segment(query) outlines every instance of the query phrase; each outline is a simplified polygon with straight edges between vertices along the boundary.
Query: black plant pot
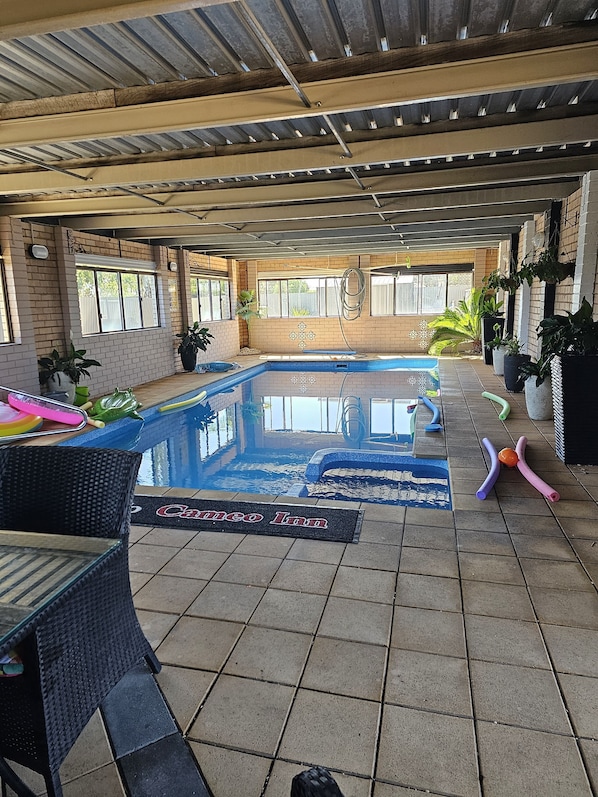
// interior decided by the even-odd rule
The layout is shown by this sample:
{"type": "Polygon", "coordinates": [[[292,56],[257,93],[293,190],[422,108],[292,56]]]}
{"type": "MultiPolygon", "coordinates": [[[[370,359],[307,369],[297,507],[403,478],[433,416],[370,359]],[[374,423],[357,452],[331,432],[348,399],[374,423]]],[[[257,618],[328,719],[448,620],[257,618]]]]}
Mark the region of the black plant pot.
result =
{"type": "Polygon", "coordinates": [[[522,392],[524,388],[525,380],[519,372],[519,366],[531,359],[530,355],[524,354],[510,354],[506,353],[504,359],[504,378],[506,390],[515,393],[522,392]]]}
{"type": "Polygon", "coordinates": [[[487,347],[488,342],[492,340],[496,335],[494,327],[497,323],[500,328],[500,332],[501,338],[504,329],[505,319],[501,316],[482,316],[482,340],[484,359],[485,364],[492,365],[493,361],[492,354],[492,349],[487,347]]]}
{"type": "Polygon", "coordinates": [[[598,393],[598,355],[581,356],[569,355],[554,358],[551,363],[552,384],[554,413],[555,447],[557,457],[567,464],[598,465],[598,426],[595,422],[596,410],[596,397],[598,393]]]}
{"type": "Polygon", "coordinates": [[[185,371],[190,372],[194,371],[197,359],[197,352],[191,347],[186,347],[180,352],[181,362],[185,371]]]}

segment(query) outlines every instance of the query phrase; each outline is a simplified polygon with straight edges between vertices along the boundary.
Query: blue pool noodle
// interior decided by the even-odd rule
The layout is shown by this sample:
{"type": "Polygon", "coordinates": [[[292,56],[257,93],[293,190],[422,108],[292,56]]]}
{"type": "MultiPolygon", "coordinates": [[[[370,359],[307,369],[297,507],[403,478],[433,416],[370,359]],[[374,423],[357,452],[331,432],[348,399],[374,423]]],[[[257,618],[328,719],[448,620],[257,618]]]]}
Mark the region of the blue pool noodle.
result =
{"type": "Polygon", "coordinates": [[[439,423],[440,415],[440,411],[438,407],[430,400],[427,397],[419,395],[418,397],[433,413],[432,421],[424,427],[425,432],[434,432],[442,430],[442,424],[439,423]]]}

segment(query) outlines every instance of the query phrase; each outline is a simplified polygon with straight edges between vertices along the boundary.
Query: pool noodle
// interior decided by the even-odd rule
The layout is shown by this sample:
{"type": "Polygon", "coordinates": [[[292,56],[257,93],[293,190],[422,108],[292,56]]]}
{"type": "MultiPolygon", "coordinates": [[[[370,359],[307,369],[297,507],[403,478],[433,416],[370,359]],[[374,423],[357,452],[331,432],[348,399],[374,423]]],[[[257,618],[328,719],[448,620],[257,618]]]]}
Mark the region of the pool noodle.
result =
{"type": "Polygon", "coordinates": [[[546,483],[536,474],[530,469],[525,460],[525,449],[527,442],[526,437],[521,436],[518,441],[515,449],[518,456],[517,468],[527,481],[546,498],[552,502],[557,502],[560,498],[560,494],[546,483]]]}
{"type": "Polygon", "coordinates": [[[442,424],[439,423],[440,411],[438,407],[431,401],[427,397],[419,395],[418,398],[431,410],[433,414],[432,421],[425,426],[425,431],[432,432],[439,431],[443,429],[442,424]]]}
{"type": "Polygon", "coordinates": [[[46,419],[72,426],[78,426],[86,417],[86,413],[76,408],[68,409],[70,408],[62,403],[40,397],[34,397],[24,393],[16,392],[8,394],[8,403],[14,408],[31,415],[36,415],[46,419]]]}
{"type": "Polygon", "coordinates": [[[502,410],[499,414],[499,418],[504,421],[508,417],[511,408],[509,402],[502,398],[494,394],[485,391],[482,392],[482,396],[496,402],[502,406],[502,410]]]}
{"type": "Polygon", "coordinates": [[[177,409],[181,409],[192,406],[206,398],[207,392],[204,390],[195,396],[189,399],[180,402],[176,402],[164,405],[158,408],[158,412],[162,412],[177,409]]]}
{"type": "Polygon", "coordinates": [[[499,475],[500,469],[500,464],[495,447],[493,445],[487,438],[483,438],[482,441],[490,456],[491,462],[491,467],[487,477],[476,493],[476,497],[481,500],[485,499],[494,485],[499,475]]]}

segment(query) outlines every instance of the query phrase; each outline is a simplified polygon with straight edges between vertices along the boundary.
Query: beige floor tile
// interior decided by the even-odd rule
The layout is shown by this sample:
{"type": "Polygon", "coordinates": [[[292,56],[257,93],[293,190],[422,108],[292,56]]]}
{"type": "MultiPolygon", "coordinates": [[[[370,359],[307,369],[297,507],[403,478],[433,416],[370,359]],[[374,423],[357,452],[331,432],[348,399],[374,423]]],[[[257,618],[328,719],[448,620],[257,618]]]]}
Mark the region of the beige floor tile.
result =
{"type": "Polygon", "coordinates": [[[196,616],[209,617],[215,619],[235,621],[243,623],[248,621],[265,592],[265,588],[242,584],[215,581],[211,581],[187,610],[188,616],[196,616]]]}
{"type": "Polygon", "coordinates": [[[562,499],[553,505],[553,511],[557,518],[582,518],[596,521],[598,517],[598,507],[595,501],[589,500],[572,500],[562,499]]]}
{"type": "Polygon", "coordinates": [[[395,603],[398,605],[461,612],[461,597],[459,583],[456,579],[443,578],[431,576],[402,573],[398,575],[395,603]]]}
{"type": "Polygon", "coordinates": [[[246,536],[243,534],[224,532],[202,531],[191,540],[187,547],[213,551],[230,552],[234,551],[246,536]]]}
{"type": "Polygon", "coordinates": [[[472,716],[467,662],[463,659],[407,650],[391,649],[385,693],[385,702],[432,711],[439,711],[454,714],[472,716]]]}
{"type": "Polygon", "coordinates": [[[480,752],[480,763],[484,786],[484,797],[529,797],[536,794],[545,797],[590,797],[591,793],[574,740],[569,737],[484,722],[479,722],[478,727],[478,741],[480,752]]]}
{"type": "Polygon", "coordinates": [[[570,517],[560,517],[559,521],[566,535],[570,538],[581,538],[594,540],[598,539],[598,523],[595,515],[593,519],[570,517]]]}
{"type": "Polygon", "coordinates": [[[450,578],[458,578],[459,573],[456,553],[453,551],[407,547],[402,550],[399,570],[402,572],[416,574],[438,576],[450,578]]]}
{"type": "Polygon", "coordinates": [[[376,520],[387,521],[395,523],[403,523],[406,513],[406,507],[393,505],[381,504],[364,504],[364,521],[376,520]]]}
{"type": "Polygon", "coordinates": [[[282,560],[278,558],[259,556],[244,555],[232,553],[215,575],[215,580],[265,587],[269,584],[280,566],[282,560]]]}
{"type": "Polygon", "coordinates": [[[517,514],[510,514],[505,514],[505,520],[510,534],[515,535],[527,535],[543,537],[556,537],[563,538],[563,533],[561,527],[555,518],[547,516],[534,517],[529,515],[517,514]]]}
{"type": "Polygon", "coordinates": [[[147,639],[154,650],[158,647],[178,620],[178,616],[174,614],[170,614],[153,611],[137,610],[137,615],[142,629],[147,639]]]}
{"type": "Polygon", "coordinates": [[[384,604],[341,598],[331,597],[327,602],[318,632],[320,635],[380,645],[388,645],[392,615],[392,606],[384,604]]]}
{"type": "Polygon", "coordinates": [[[153,573],[149,573],[133,572],[131,571],[129,574],[132,594],[134,595],[153,577],[153,573]]]}
{"type": "Polygon", "coordinates": [[[156,677],[158,684],[179,727],[184,734],[215,678],[215,673],[206,671],[175,666],[164,665],[156,677]]]}
{"type": "Polygon", "coordinates": [[[542,629],[548,649],[553,660],[555,669],[558,672],[598,677],[598,657],[596,653],[598,649],[598,631],[579,628],[570,628],[553,625],[543,624],[542,629]]]}
{"type": "Polygon", "coordinates": [[[459,552],[464,552],[495,555],[510,556],[514,556],[515,552],[509,535],[497,532],[482,532],[466,530],[459,530],[457,533],[457,545],[459,552]]]}
{"type": "Polygon", "coordinates": [[[413,525],[436,526],[443,528],[454,528],[453,515],[446,510],[440,510],[426,509],[407,507],[405,514],[405,525],[413,525]]]}
{"type": "Polygon", "coordinates": [[[191,741],[190,748],[198,763],[206,782],[212,793],[221,797],[240,797],[240,787],[244,797],[260,797],[265,782],[271,765],[271,759],[224,748],[213,745],[201,744],[191,741]]]}
{"type": "Polygon", "coordinates": [[[549,669],[549,663],[537,624],[517,620],[471,615],[465,615],[466,635],[470,658],[545,669],[549,669]]]}
{"type": "Polygon", "coordinates": [[[397,606],[394,613],[391,640],[391,647],[407,649],[431,653],[444,654],[449,656],[466,657],[463,619],[462,615],[457,613],[397,606]]]}
{"type": "Polygon", "coordinates": [[[381,700],[386,654],[386,650],[382,647],[345,640],[316,637],[301,682],[303,688],[371,700],[381,700]]]}
{"type": "Polygon", "coordinates": [[[596,739],[598,735],[598,679],[574,675],[560,674],[558,677],[575,731],[577,735],[589,737],[596,739]]]}
{"type": "Polygon", "coordinates": [[[476,581],[462,581],[462,588],[464,612],[468,614],[476,614],[488,616],[533,621],[535,618],[532,605],[526,588],[522,586],[476,581]]]}
{"type": "Polygon", "coordinates": [[[281,742],[280,753],[281,757],[300,762],[316,762],[323,766],[344,771],[348,773],[371,776],[374,758],[379,709],[378,703],[341,696],[299,689],[281,742]]]}
{"type": "Polygon", "coordinates": [[[478,719],[563,734],[571,733],[564,706],[553,674],[549,671],[482,661],[471,661],[471,680],[475,712],[478,719]]]}
{"type": "Polygon", "coordinates": [[[337,566],[329,564],[287,559],[283,562],[272,580],[270,586],[276,588],[327,595],[329,592],[337,570],[337,566]]]}
{"type": "Polygon", "coordinates": [[[60,775],[63,783],[81,776],[113,761],[113,756],[103,723],[98,709],[85,727],[60,768],[60,775]]]}
{"type": "Polygon", "coordinates": [[[341,560],[343,565],[393,571],[397,568],[399,561],[400,550],[397,546],[369,543],[361,543],[355,546],[353,545],[348,545],[341,560]]]}
{"type": "Polygon", "coordinates": [[[550,537],[536,537],[529,535],[513,535],[513,542],[517,555],[521,557],[534,558],[564,560],[572,561],[576,558],[574,552],[568,541],[562,538],[550,537]]]}
{"type": "Polygon", "coordinates": [[[503,583],[515,585],[524,585],[524,581],[518,561],[515,557],[509,556],[460,552],[459,557],[461,579],[497,583],[503,583]]]}
{"type": "Polygon", "coordinates": [[[338,564],[343,556],[346,545],[342,543],[330,542],[323,542],[311,540],[299,539],[295,540],[287,556],[287,559],[297,559],[305,561],[320,562],[330,564],[338,564]]]}
{"type": "Polygon", "coordinates": [[[374,789],[374,797],[423,797],[423,795],[429,795],[434,793],[429,790],[423,791],[389,784],[376,781],[374,789]]]}
{"type": "Polygon", "coordinates": [[[209,582],[205,580],[159,575],[152,576],[150,581],[137,592],[134,601],[136,608],[170,613],[182,614],[191,604],[209,582]]]}
{"type": "Polygon", "coordinates": [[[478,511],[466,510],[458,510],[454,512],[455,520],[455,526],[457,530],[463,529],[477,531],[505,532],[506,528],[505,521],[502,514],[498,513],[486,513],[478,511]]]}
{"type": "Polygon", "coordinates": [[[129,555],[129,566],[132,571],[144,572],[153,574],[161,570],[177,553],[177,549],[169,546],[147,545],[142,542],[130,546],[129,555]]]}
{"type": "Polygon", "coordinates": [[[468,797],[479,797],[477,763],[472,720],[392,705],[385,705],[383,715],[378,763],[376,777],[402,785],[468,797]]]}
{"type": "Polygon", "coordinates": [[[305,633],[314,633],[319,622],[327,599],[323,596],[282,590],[268,589],[261,602],[251,618],[250,623],[256,625],[305,633]]]}
{"type": "Polygon", "coordinates": [[[598,563],[598,544],[596,544],[594,540],[578,539],[572,539],[571,544],[581,562],[585,564],[592,563],[598,563]]]}
{"type": "Polygon", "coordinates": [[[537,587],[530,587],[530,592],[533,604],[540,621],[546,623],[594,629],[598,630],[598,597],[595,592],[580,592],[568,590],[548,589],[537,587]]]}
{"type": "Polygon", "coordinates": [[[116,764],[108,764],[75,780],[63,784],[63,791],[64,797],[81,797],[82,794],[86,797],[119,797],[126,794],[116,764]]]}
{"type": "Polygon", "coordinates": [[[402,523],[396,523],[374,520],[369,521],[363,521],[360,534],[359,541],[365,543],[387,544],[390,545],[400,546],[403,538],[402,523]]]}
{"type": "Polygon", "coordinates": [[[292,546],[294,539],[289,537],[280,537],[265,535],[260,535],[248,534],[240,543],[235,550],[236,553],[241,554],[262,556],[269,557],[284,558],[292,546]]]}
{"type": "Polygon", "coordinates": [[[294,691],[292,687],[226,675],[221,675],[211,692],[189,732],[189,740],[228,746],[251,752],[269,755],[273,754],[292,700],[294,691]]]}
{"type": "Polygon", "coordinates": [[[427,548],[452,551],[456,550],[456,536],[453,528],[429,527],[424,526],[406,525],[403,534],[403,547],[427,548]]]}
{"type": "Polygon", "coordinates": [[[340,566],[336,575],[330,594],[334,596],[381,603],[393,603],[396,579],[396,575],[392,572],[352,567],[340,566]]]}
{"type": "Polygon", "coordinates": [[[292,685],[297,685],[313,639],[310,635],[250,626],[245,628],[223,670],[226,674],[292,685]]]}
{"type": "Polygon", "coordinates": [[[583,754],[587,769],[588,775],[594,788],[594,793],[598,792],[598,741],[594,740],[581,739],[579,744],[583,754]]]}
{"type": "Polygon", "coordinates": [[[200,579],[211,579],[227,559],[229,555],[227,552],[209,551],[205,551],[188,548],[176,554],[161,570],[161,575],[166,575],[186,577],[200,579]]]}
{"type": "Polygon", "coordinates": [[[153,528],[149,533],[144,536],[143,541],[144,544],[167,546],[182,548],[197,536],[197,532],[182,529],[168,528],[161,528],[153,528]]]}
{"type": "Polygon", "coordinates": [[[243,628],[241,624],[202,618],[182,617],[156,651],[158,658],[162,663],[207,670],[219,670],[232,649],[243,628]]]}
{"type": "MultiPolygon", "coordinates": [[[[293,764],[278,760],[274,765],[271,776],[264,797],[288,797],[294,776],[306,771],[309,767],[305,764],[293,764]]],[[[332,776],[341,790],[344,797],[369,797],[370,787],[370,779],[355,777],[336,772],[331,772],[332,776]]]]}
{"type": "Polygon", "coordinates": [[[544,559],[533,559],[521,558],[520,560],[527,585],[532,586],[559,589],[571,589],[581,591],[594,592],[594,587],[584,570],[579,564],[572,562],[557,561],[544,559]]]}

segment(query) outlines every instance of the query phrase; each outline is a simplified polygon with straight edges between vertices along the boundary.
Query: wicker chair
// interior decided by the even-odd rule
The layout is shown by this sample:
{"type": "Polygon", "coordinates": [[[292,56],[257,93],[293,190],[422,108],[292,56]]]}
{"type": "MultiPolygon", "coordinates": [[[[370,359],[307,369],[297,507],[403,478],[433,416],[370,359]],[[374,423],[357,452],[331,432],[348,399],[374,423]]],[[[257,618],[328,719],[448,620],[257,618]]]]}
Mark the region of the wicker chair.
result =
{"type": "MultiPolygon", "coordinates": [[[[128,571],[128,536],[133,493],[141,455],[133,452],[103,449],[45,446],[0,448],[0,528],[15,530],[121,539],[123,543],[92,571],[69,588],[52,603],[19,645],[26,671],[18,678],[0,678],[0,756],[37,772],[44,776],[49,797],[63,797],[58,770],[80,733],[107,694],[133,665],[145,658],[155,673],[161,667],[140,627],[133,606],[128,571]]],[[[0,775],[18,794],[21,782],[2,759],[0,775]]]]}

